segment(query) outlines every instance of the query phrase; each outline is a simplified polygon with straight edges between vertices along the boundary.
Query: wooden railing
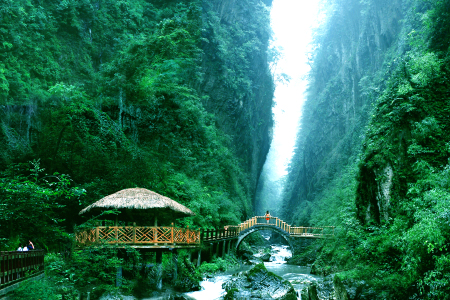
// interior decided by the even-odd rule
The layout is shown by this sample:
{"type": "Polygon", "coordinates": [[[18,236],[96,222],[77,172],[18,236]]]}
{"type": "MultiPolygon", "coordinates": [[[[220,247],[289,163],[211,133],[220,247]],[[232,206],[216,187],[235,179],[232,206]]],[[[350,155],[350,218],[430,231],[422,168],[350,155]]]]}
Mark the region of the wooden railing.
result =
{"type": "Polygon", "coordinates": [[[24,251],[26,252],[16,251],[0,252],[0,289],[6,286],[22,280],[30,276],[34,276],[42,273],[44,269],[44,250],[33,250],[31,251],[24,251]]]}
{"type": "Polygon", "coordinates": [[[291,236],[296,237],[294,236],[305,237],[330,237],[334,236],[334,227],[330,226],[326,226],[324,227],[291,227],[289,232],[291,236]]]}
{"type": "Polygon", "coordinates": [[[76,240],[79,245],[85,245],[100,242],[115,244],[122,244],[147,245],[152,244],[156,245],[165,244],[185,244],[189,245],[194,244],[200,244],[200,230],[192,230],[188,228],[185,229],[172,226],[160,226],[156,227],[152,226],[97,226],[97,227],[76,233],[76,240]]]}
{"type": "Polygon", "coordinates": [[[277,227],[293,237],[302,237],[317,238],[330,237],[334,236],[334,227],[293,227],[277,217],[270,217],[267,221],[265,216],[256,216],[238,225],[230,225],[226,226],[222,229],[210,229],[202,231],[179,228],[172,226],[162,226],[158,227],[150,226],[97,226],[91,229],[81,231],[76,233],[76,240],[79,245],[85,245],[100,242],[115,244],[144,245],[178,244],[183,245],[198,245],[203,241],[214,241],[238,237],[241,232],[254,226],[272,226],[277,227]]]}
{"type": "Polygon", "coordinates": [[[212,229],[204,230],[202,233],[202,241],[210,241],[226,239],[233,238],[239,235],[239,230],[238,226],[225,226],[224,229],[212,229]]]}

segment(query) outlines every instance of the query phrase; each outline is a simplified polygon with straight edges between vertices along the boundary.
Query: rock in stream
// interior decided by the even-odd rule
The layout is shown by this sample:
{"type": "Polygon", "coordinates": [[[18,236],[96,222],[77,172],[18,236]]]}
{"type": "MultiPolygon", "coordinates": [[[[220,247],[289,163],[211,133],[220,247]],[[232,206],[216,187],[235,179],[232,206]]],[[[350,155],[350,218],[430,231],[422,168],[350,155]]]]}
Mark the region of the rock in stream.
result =
{"type": "Polygon", "coordinates": [[[223,283],[222,287],[227,293],[224,298],[225,300],[238,299],[269,299],[292,300],[297,300],[297,295],[291,283],[269,271],[265,267],[263,263],[257,265],[248,271],[239,273],[232,276],[231,279],[223,283]]]}

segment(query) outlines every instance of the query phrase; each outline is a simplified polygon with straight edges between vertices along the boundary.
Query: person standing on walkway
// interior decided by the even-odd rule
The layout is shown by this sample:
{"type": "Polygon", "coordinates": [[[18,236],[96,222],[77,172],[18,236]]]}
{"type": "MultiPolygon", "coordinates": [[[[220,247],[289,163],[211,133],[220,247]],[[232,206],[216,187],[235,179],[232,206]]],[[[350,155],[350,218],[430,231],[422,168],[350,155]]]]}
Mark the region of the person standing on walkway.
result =
{"type": "Polygon", "coordinates": [[[271,217],[269,211],[267,211],[266,214],[266,219],[268,225],[271,217]]]}

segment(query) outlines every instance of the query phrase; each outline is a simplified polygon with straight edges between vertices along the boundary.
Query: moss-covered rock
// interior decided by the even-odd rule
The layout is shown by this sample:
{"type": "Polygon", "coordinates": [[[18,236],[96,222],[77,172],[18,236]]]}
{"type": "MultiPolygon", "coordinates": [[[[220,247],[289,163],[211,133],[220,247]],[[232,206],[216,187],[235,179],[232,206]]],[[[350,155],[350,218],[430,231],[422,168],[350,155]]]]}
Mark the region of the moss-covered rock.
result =
{"type": "Polygon", "coordinates": [[[225,299],[252,299],[256,298],[265,299],[275,299],[292,300],[297,299],[296,293],[291,283],[288,281],[273,273],[268,271],[262,263],[257,265],[247,272],[243,272],[238,274],[227,281],[222,286],[227,292],[225,299]]]}

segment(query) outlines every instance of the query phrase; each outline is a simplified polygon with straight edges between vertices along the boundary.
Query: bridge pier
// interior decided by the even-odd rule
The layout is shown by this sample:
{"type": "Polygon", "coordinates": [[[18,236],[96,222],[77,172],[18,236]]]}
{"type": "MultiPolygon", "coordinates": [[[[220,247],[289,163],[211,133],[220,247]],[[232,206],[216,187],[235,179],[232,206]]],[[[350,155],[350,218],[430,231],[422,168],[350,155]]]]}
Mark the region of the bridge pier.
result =
{"type": "MultiPolygon", "coordinates": [[[[177,249],[174,249],[172,252],[172,263],[174,268],[174,272],[173,281],[175,282],[177,279],[178,271],[178,253],[177,249]]],[[[190,262],[190,258],[189,256],[189,260],[190,262]]]]}
{"type": "Polygon", "coordinates": [[[221,257],[224,257],[226,253],[225,254],[226,245],[226,241],[225,239],[222,243],[222,248],[221,257]]]}
{"type": "Polygon", "coordinates": [[[201,247],[198,251],[197,263],[197,267],[200,267],[201,263],[201,254],[202,250],[201,247]]]}
{"type": "Polygon", "coordinates": [[[162,252],[161,250],[157,250],[156,253],[156,286],[157,290],[161,290],[162,288],[162,252]]]}
{"type": "Polygon", "coordinates": [[[116,287],[120,287],[122,284],[122,266],[120,266],[116,268],[116,287]]]}
{"type": "Polygon", "coordinates": [[[216,243],[215,244],[215,256],[216,258],[221,257],[220,254],[220,241],[216,243]]]}

